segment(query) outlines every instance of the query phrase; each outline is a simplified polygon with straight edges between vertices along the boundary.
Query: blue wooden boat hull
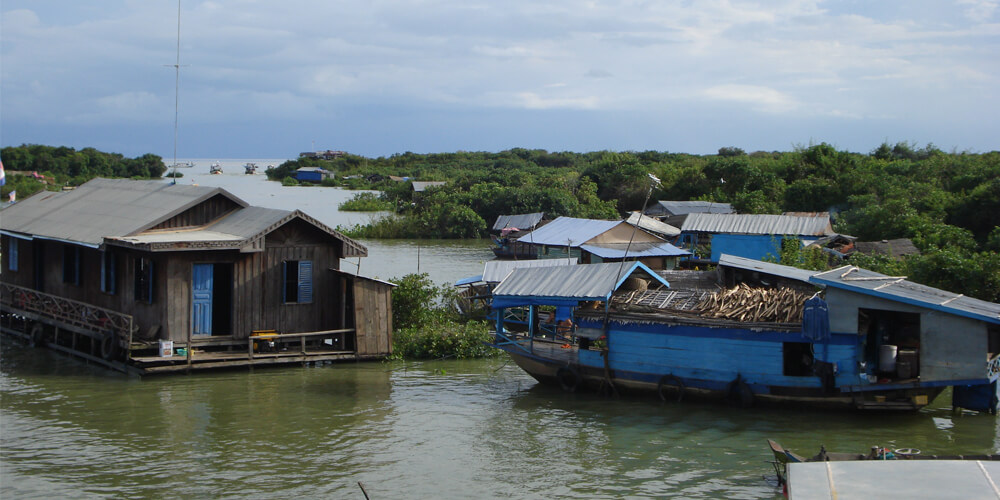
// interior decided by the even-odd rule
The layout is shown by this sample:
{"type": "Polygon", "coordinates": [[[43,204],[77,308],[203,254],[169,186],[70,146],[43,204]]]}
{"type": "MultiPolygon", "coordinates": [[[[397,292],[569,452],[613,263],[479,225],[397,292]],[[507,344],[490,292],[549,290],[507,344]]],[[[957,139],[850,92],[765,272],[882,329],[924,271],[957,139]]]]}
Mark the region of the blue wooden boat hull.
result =
{"type": "MultiPolygon", "coordinates": [[[[757,404],[788,404],[804,406],[849,409],[894,410],[915,410],[929,404],[945,386],[924,386],[917,382],[890,384],[859,390],[855,381],[859,375],[855,361],[859,347],[854,338],[832,338],[828,343],[814,345],[818,359],[838,368],[825,379],[812,373],[794,376],[785,374],[787,360],[783,351],[785,343],[806,343],[801,331],[791,328],[744,328],[661,322],[633,323],[611,321],[607,331],[607,351],[582,348],[576,345],[530,340],[514,343],[498,341],[496,347],[508,352],[517,365],[540,382],[561,387],[565,390],[655,396],[664,400],[699,399],[719,400],[746,407],[757,404]]],[[[577,318],[581,327],[601,328],[597,319],[577,318]]]]}

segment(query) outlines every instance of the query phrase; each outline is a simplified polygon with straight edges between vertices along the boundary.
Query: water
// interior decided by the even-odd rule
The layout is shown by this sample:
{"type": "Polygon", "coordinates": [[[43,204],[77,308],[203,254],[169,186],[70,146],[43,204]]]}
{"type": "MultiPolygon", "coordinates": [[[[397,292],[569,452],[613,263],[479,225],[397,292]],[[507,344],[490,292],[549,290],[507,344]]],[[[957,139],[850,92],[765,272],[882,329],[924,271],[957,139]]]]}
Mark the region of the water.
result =
{"type": "MultiPolygon", "coordinates": [[[[798,410],[740,409],[697,403],[663,403],[653,400],[611,400],[588,394],[568,394],[540,385],[506,360],[335,364],[320,366],[229,371],[181,376],[130,378],[42,349],[27,348],[5,336],[0,337],[0,498],[102,497],[259,498],[364,498],[357,483],[362,481],[372,498],[782,498],[772,480],[766,439],[771,438],[802,454],[813,455],[823,443],[832,451],[864,452],[874,445],[920,449],[927,454],[1000,453],[1000,428],[994,416],[951,411],[947,392],[918,414],[876,415],[798,410]]],[[[328,188],[286,188],[243,173],[240,159],[223,176],[207,176],[209,161],[201,161],[179,181],[223,186],[253,204],[279,208],[300,208],[331,226],[360,215],[336,213],[336,205],[352,193],[328,188]]],[[[485,241],[467,242],[419,242],[421,270],[441,283],[479,272],[490,254],[485,241]]],[[[417,241],[367,242],[371,256],[362,260],[362,274],[390,277],[416,271],[417,241]]]]}
{"type": "Polygon", "coordinates": [[[771,438],[804,454],[814,454],[822,442],[832,451],[866,451],[871,445],[918,448],[925,453],[996,453],[1000,447],[996,417],[965,412],[952,413],[945,398],[917,414],[887,416],[764,409],[741,410],[717,405],[636,400],[611,400],[588,394],[568,394],[535,382],[505,360],[336,364],[312,367],[245,370],[131,379],[46,350],[23,347],[6,336],[0,349],[0,404],[3,442],[0,469],[0,498],[163,496],[229,498],[361,498],[359,480],[373,498],[608,498],[637,497],[730,498],[780,498],[780,490],[762,476],[771,475],[766,439],[771,438]]]}

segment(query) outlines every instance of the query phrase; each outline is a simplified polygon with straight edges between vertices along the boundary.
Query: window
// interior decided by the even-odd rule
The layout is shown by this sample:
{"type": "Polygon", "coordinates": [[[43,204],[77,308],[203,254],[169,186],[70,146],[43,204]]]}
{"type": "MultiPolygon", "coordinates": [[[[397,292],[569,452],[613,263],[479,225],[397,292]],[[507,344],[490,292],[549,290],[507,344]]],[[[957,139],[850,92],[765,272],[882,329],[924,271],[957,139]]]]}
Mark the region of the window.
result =
{"type": "Polygon", "coordinates": [[[149,303],[153,303],[154,269],[153,262],[147,258],[135,258],[135,265],[134,300],[142,302],[149,303]]]}
{"type": "Polygon", "coordinates": [[[66,245],[64,247],[63,258],[63,282],[69,284],[80,285],[80,251],[79,247],[66,245]]]}
{"type": "Polygon", "coordinates": [[[813,369],[814,359],[812,348],[812,344],[808,343],[790,342],[783,343],[783,375],[788,376],[810,376],[814,375],[813,369]]]}
{"type": "Polygon", "coordinates": [[[312,261],[285,261],[284,265],[283,288],[283,301],[286,303],[312,303],[312,261]]]}
{"type": "Polygon", "coordinates": [[[19,244],[18,239],[12,237],[8,237],[8,269],[11,271],[18,271],[19,250],[18,246],[19,244]]]}
{"type": "Polygon", "coordinates": [[[102,251],[101,268],[101,291],[112,295],[116,294],[116,273],[117,261],[115,253],[111,251],[102,251]]]}

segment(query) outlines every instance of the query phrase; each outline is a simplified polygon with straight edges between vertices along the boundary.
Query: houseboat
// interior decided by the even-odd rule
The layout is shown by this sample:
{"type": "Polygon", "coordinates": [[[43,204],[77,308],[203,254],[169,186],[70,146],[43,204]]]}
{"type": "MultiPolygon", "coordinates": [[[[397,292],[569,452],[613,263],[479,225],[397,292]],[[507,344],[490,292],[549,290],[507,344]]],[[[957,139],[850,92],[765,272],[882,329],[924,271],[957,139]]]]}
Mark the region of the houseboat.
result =
{"type": "Polygon", "coordinates": [[[210,165],[210,172],[208,173],[215,175],[220,175],[224,172],[223,171],[221,164],[219,162],[215,162],[210,165]]]}
{"type": "Polygon", "coordinates": [[[255,174],[258,167],[255,163],[246,163],[244,166],[246,175],[253,175],[255,174]]]}
{"type": "Polygon", "coordinates": [[[144,374],[251,365],[377,359],[391,354],[391,284],[339,271],[340,259],[367,256],[367,248],[302,212],[254,207],[223,189],[152,181],[94,179],[69,192],[42,192],[5,209],[0,216],[0,236],[4,265],[0,280],[0,329],[6,333],[122,371],[144,374]]]}
{"type": "Polygon", "coordinates": [[[537,249],[531,245],[517,241],[520,236],[535,229],[542,221],[545,213],[536,213],[513,215],[499,215],[490,231],[491,240],[494,244],[492,250],[497,259],[529,260],[538,258],[537,249]]]}
{"type": "Polygon", "coordinates": [[[514,269],[491,293],[496,325],[494,346],[507,352],[518,365],[537,380],[571,391],[585,389],[614,394],[652,394],[669,401],[685,398],[723,399],[742,406],[770,403],[867,410],[916,410],[932,402],[946,387],[954,387],[953,404],[973,410],[997,411],[997,377],[1000,372],[1000,306],[851,266],[818,273],[723,254],[715,271],[655,271],[640,262],[629,262],[514,269]]]}

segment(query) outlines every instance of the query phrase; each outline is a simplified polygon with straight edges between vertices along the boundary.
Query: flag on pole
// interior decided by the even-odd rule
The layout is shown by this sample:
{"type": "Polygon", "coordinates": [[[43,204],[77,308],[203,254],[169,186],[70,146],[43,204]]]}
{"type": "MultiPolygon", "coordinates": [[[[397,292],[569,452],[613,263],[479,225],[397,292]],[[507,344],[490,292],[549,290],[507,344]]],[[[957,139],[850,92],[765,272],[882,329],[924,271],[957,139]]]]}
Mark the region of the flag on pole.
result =
{"type": "Polygon", "coordinates": [[[2,160],[0,160],[0,186],[2,186],[6,184],[5,173],[3,167],[2,160]]]}

